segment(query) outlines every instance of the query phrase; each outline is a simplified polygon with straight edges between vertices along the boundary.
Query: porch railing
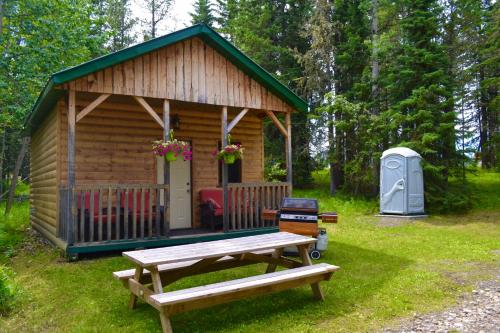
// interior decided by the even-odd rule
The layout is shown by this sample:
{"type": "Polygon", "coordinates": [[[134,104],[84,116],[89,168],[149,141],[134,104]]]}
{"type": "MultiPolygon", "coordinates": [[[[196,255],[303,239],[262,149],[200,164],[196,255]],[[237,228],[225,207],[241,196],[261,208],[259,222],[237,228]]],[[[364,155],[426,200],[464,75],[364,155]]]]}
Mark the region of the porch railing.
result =
{"type": "Polygon", "coordinates": [[[169,199],[168,185],[158,184],[110,184],[104,185],[91,184],[87,185],[77,185],[72,192],[72,207],[68,213],[67,209],[69,200],[67,200],[69,192],[68,188],[61,188],[60,198],[61,206],[61,224],[60,236],[65,239],[70,238],[73,244],[117,240],[128,240],[167,237],[169,233],[169,216],[165,212],[168,207],[169,199]]]}
{"type": "Polygon", "coordinates": [[[229,230],[236,230],[275,226],[277,222],[272,220],[266,221],[262,220],[262,209],[271,209],[276,210],[280,208],[282,199],[291,195],[292,187],[290,183],[284,182],[268,183],[228,183],[229,226],[229,230]]]}

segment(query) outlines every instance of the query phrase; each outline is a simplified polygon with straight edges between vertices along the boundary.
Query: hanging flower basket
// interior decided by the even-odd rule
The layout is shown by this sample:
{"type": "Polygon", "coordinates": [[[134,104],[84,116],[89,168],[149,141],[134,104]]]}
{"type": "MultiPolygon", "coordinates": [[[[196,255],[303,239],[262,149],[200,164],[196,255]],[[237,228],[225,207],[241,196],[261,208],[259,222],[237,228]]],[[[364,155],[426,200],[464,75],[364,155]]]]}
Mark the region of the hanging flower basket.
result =
{"type": "Polygon", "coordinates": [[[232,155],[224,155],[223,160],[224,158],[224,163],[230,165],[230,164],[234,164],[236,160],[236,156],[234,154],[232,155]]]}
{"type": "Polygon", "coordinates": [[[153,142],[153,152],[155,155],[164,157],[166,162],[172,162],[176,161],[179,156],[183,156],[182,157],[184,161],[191,160],[192,158],[192,154],[191,147],[188,143],[174,139],[174,131],[170,130],[169,136],[171,138],[167,141],[158,140],[153,142]]]}
{"type": "Polygon", "coordinates": [[[214,157],[215,157],[219,160],[223,160],[226,165],[230,165],[235,163],[237,159],[241,159],[243,158],[243,154],[244,148],[239,144],[231,144],[231,138],[229,134],[228,137],[228,144],[219,151],[215,150],[213,153],[214,157]]]}
{"type": "Polygon", "coordinates": [[[164,156],[165,160],[168,162],[172,162],[177,160],[177,153],[173,151],[171,151],[167,152],[164,156]]]}

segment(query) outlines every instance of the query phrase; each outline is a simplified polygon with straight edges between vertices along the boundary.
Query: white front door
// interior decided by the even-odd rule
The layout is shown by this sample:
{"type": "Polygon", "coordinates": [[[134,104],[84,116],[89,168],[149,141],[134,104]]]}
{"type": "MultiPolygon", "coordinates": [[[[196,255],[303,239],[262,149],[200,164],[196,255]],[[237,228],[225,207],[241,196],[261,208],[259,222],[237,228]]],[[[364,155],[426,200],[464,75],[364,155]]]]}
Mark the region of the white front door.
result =
{"type": "MultiPolygon", "coordinates": [[[[179,158],[174,162],[170,162],[170,228],[174,229],[191,228],[191,161],[185,161],[181,158],[179,158]]],[[[158,182],[163,182],[163,159],[158,159],[157,176],[158,182]]]]}

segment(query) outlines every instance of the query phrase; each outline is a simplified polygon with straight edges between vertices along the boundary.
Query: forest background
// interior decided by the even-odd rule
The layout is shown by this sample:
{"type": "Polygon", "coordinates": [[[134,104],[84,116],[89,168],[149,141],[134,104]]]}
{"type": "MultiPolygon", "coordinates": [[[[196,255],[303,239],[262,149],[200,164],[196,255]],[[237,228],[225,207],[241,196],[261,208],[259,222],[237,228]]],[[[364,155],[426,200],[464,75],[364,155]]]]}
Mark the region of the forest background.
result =
{"type": "MultiPolygon", "coordinates": [[[[191,24],[204,23],[211,26],[309,103],[309,111],[293,113],[294,185],[298,187],[313,187],[312,174],[314,170],[329,169],[330,193],[334,195],[339,192],[356,196],[376,197],[378,193],[380,155],[386,149],[402,145],[413,149],[423,156],[426,205],[433,211],[463,211],[471,207],[473,198],[467,176],[479,168],[500,170],[499,96],[500,48],[500,5],[492,0],[195,0],[191,24]]],[[[19,159],[25,135],[24,122],[41,90],[52,73],[91,59],[158,36],[172,21],[173,0],[0,0],[0,193],[4,198],[18,163],[22,180],[29,177],[29,153],[19,159]],[[141,6],[146,18],[140,19],[133,14],[133,6],[141,6]]],[[[283,178],[284,142],[274,126],[267,124],[265,128],[266,141],[266,177],[270,180],[283,178]]]]}

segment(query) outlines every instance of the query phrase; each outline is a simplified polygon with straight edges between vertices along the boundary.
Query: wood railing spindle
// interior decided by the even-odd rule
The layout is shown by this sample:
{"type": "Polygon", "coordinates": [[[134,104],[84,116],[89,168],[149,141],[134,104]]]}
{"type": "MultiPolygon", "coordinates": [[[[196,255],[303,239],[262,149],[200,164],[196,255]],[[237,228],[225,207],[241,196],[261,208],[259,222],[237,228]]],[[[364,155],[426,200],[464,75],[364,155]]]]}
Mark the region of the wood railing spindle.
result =
{"type": "Polygon", "coordinates": [[[125,191],[124,196],[125,194],[124,201],[124,208],[123,206],[124,212],[123,216],[124,222],[124,239],[128,239],[129,237],[129,189],[125,187],[125,191]]]}
{"type": "Polygon", "coordinates": [[[145,201],[145,196],[144,189],[142,188],[140,188],[141,197],[140,208],[140,232],[141,238],[144,238],[145,232],[145,221],[144,217],[145,201]]]}
{"type": "Polygon", "coordinates": [[[118,188],[116,191],[116,224],[115,222],[116,228],[116,238],[117,240],[121,239],[121,227],[120,229],[121,221],[121,210],[120,206],[121,202],[121,189],[118,188]]]}
{"type": "Polygon", "coordinates": [[[132,238],[137,238],[137,190],[135,187],[133,190],[133,197],[132,202],[133,200],[132,206],[133,204],[132,213],[132,225],[133,233],[132,238]]]}
{"type": "Polygon", "coordinates": [[[111,187],[108,188],[107,205],[107,213],[106,211],[107,217],[107,239],[108,241],[111,240],[112,236],[111,221],[112,223],[112,191],[111,187]]]}
{"type": "Polygon", "coordinates": [[[147,194],[149,196],[148,205],[148,236],[151,237],[152,237],[153,226],[152,222],[153,214],[152,207],[153,199],[152,195],[153,191],[148,189],[147,194]]]}
{"type": "Polygon", "coordinates": [[[98,241],[102,241],[103,237],[103,215],[102,213],[103,207],[102,198],[103,200],[102,190],[100,189],[98,189],[98,241]]]}

